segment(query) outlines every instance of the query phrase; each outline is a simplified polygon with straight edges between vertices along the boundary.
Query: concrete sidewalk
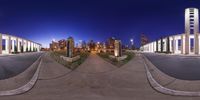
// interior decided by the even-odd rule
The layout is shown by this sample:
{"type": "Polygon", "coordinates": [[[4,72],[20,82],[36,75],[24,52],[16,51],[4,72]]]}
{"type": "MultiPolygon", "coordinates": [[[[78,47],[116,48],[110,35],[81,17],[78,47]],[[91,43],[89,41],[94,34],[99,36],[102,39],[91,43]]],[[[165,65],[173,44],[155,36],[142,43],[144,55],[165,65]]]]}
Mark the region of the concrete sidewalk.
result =
{"type": "Polygon", "coordinates": [[[159,91],[159,92],[172,95],[187,96],[200,96],[200,82],[199,80],[191,81],[187,80],[183,80],[177,79],[168,75],[161,71],[155,66],[144,56],[144,61],[146,65],[146,67],[148,74],[148,78],[152,87],[159,91]]]}
{"type": "MultiPolygon", "coordinates": [[[[33,89],[26,93],[21,95],[11,96],[0,97],[0,100],[57,100],[199,100],[200,98],[196,97],[188,97],[174,96],[166,95],[159,93],[152,89],[148,82],[145,71],[143,62],[141,57],[137,56],[128,63],[120,68],[112,68],[108,62],[104,62],[103,60],[99,60],[98,56],[94,55],[90,55],[90,57],[81,65],[74,71],[70,72],[70,73],[58,78],[47,80],[38,80],[37,83],[33,89]],[[90,70],[92,66],[96,66],[98,63],[98,70],[90,70]],[[99,61],[96,63],[95,59],[99,61]],[[106,67],[110,67],[107,70],[106,67]],[[97,71],[100,70],[100,72],[97,71]]],[[[64,68],[54,66],[45,69],[46,72],[56,70],[62,69],[64,68]]],[[[45,71],[41,71],[42,74],[45,71]]]]}
{"type": "Polygon", "coordinates": [[[84,63],[80,66],[79,66],[77,70],[74,71],[76,71],[84,73],[89,73],[87,74],[92,73],[90,74],[94,73],[92,74],[98,73],[102,73],[110,71],[117,69],[117,67],[109,63],[94,53],[91,53],[90,55],[84,63]]]}
{"type": "Polygon", "coordinates": [[[38,68],[39,62],[40,62],[38,57],[38,60],[37,60],[29,67],[23,72],[11,78],[6,79],[2,80],[0,80],[0,91],[3,91],[16,89],[21,87],[28,83],[31,79],[35,73],[38,68]]]}
{"type": "Polygon", "coordinates": [[[62,65],[58,63],[52,58],[51,57],[49,53],[47,53],[43,58],[41,66],[42,66],[40,70],[39,79],[40,80],[48,80],[57,78],[61,77],[66,74],[70,73],[71,71],[70,69],[66,68],[62,65]]]}
{"type": "Polygon", "coordinates": [[[9,56],[0,57],[0,80],[11,78],[23,72],[28,68],[43,54],[45,53],[39,52],[41,53],[37,53],[21,54],[17,55],[9,56]]]}

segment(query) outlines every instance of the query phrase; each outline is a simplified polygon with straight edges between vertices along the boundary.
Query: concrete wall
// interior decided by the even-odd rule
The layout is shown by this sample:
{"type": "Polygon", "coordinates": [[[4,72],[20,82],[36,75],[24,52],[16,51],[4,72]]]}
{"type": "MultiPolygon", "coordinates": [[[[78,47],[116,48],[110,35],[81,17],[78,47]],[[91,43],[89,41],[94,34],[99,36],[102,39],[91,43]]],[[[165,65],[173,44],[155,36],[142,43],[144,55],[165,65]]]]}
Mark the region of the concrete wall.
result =
{"type": "MultiPolygon", "coordinates": [[[[167,42],[167,37],[166,37],[162,39],[163,44],[162,46],[164,47],[161,47],[161,39],[157,40],[158,42],[158,44],[156,44],[156,41],[154,41],[145,45],[140,47],[140,50],[144,52],[152,52],[152,53],[156,52],[156,48],[158,45],[158,52],[167,52],[167,43],[169,43],[169,49],[170,53],[177,54],[186,54],[186,49],[185,51],[186,45],[185,37],[186,35],[184,32],[183,34],[173,35],[174,36],[169,36],[169,42],[167,42]],[[160,50],[163,49],[163,51],[160,50]]],[[[195,46],[196,42],[195,44],[195,37],[194,35],[196,34],[191,34],[189,35],[189,39],[188,44],[190,45],[186,47],[189,48],[189,54],[195,54],[195,51],[195,49],[199,51],[199,52],[196,53],[197,55],[197,53],[199,54],[200,52],[200,47],[199,49],[200,45],[199,47],[200,43],[200,36],[198,36],[198,41],[197,41],[198,46],[195,46]],[[194,44],[193,42],[194,47],[192,52],[191,50],[191,43],[190,39],[194,39],[194,44]]]]}
{"type": "Polygon", "coordinates": [[[37,50],[37,52],[39,52],[41,48],[41,45],[37,43],[33,42],[32,41],[17,37],[5,34],[1,34],[0,32],[0,54],[9,54],[15,52],[17,48],[17,52],[27,52],[27,47],[28,49],[28,51],[32,51],[36,50],[35,51],[37,50]],[[5,48],[3,51],[3,41],[5,41],[5,48]]]}

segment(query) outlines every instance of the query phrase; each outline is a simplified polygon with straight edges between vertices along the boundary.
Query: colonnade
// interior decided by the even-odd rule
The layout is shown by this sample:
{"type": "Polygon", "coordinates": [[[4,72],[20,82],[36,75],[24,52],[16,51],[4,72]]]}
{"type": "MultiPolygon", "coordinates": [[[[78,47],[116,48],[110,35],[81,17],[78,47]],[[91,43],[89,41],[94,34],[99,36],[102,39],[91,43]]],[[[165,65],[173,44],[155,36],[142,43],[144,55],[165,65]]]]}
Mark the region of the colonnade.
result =
{"type": "Polygon", "coordinates": [[[0,54],[7,54],[19,52],[31,52],[36,51],[34,52],[39,52],[41,48],[41,44],[25,39],[14,36],[9,35],[5,34],[1,34],[0,32],[0,54]]]}
{"type": "Polygon", "coordinates": [[[200,42],[200,36],[195,36],[195,34],[190,34],[188,37],[188,42],[186,39],[186,34],[184,33],[185,34],[180,34],[167,37],[163,38],[161,38],[158,40],[152,42],[140,47],[140,50],[144,52],[150,52],[154,53],[156,52],[161,53],[165,53],[182,54],[200,54],[200,50],[199,46],[200,42]],[[188,50],[188,51],[186,50],[187,48],[188,50]]]}

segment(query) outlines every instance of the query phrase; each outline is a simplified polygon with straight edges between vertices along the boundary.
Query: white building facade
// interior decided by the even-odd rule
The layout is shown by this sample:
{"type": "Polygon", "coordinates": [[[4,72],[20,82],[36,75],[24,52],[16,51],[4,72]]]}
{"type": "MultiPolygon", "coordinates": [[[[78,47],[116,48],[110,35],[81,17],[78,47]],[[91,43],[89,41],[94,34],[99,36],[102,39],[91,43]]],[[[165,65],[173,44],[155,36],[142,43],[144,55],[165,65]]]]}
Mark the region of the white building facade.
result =
{"type": "Polygon", "coordinates": [[[160,39],[153,42],[152,42],[140,47],[141,50],[145,52],[156,52],[165,53],[182,54],[200,54],[200,44],[199,27],[199,12],[197,8],[188,8],[186,9],[185,10],[185,33],[171,36],[163,38],[160,39]]]}
{"type": "Polygon", "coordinates": [[[0,54],[7,54],[16,53],[31,52],[39,52],[41,48],[41,44],[25,39],[19,37],[13,36],[6,34],[1,34],[0,32],[0,54]]]}

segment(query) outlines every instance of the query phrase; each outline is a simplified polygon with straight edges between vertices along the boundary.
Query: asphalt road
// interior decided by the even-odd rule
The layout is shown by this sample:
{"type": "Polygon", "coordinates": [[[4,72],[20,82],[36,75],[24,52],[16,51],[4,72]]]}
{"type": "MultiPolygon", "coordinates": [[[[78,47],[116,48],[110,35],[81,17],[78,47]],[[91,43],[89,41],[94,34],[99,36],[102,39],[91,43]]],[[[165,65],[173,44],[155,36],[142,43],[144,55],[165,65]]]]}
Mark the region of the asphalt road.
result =
{"type": "Polygon", "coordinates": [[[174,77],[178,79],[187,80],[200,80],[200,57],[191,57],[171,55],[164,55],[148,53],[143,54],[160,70],[166,74],[170,76],[174,77]]]}
{"type": "Polygon", "coordinates": [[[27,53],[25,54],[12,55],[6,56],[0,56],[0,80],[10,78],[15,76],[26,70],[31,65],[44,53],[27,53]]]}

